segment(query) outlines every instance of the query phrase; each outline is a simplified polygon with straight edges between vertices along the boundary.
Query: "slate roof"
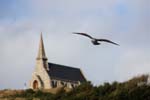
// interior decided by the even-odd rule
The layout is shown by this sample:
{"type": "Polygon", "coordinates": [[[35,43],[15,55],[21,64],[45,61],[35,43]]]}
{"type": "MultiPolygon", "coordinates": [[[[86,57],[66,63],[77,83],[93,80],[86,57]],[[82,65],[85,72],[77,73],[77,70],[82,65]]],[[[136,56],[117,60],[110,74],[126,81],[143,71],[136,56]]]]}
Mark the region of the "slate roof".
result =
{"type": "Polygon", "coordinates": [[[62,80],[73,81],[78,82],[76,81],[85,82],[86,80],[81,71],[79,68],[75,68],[67,66],[56,64],[52,63],[48,63],[49,69],[48,73],[52,79],[58,79],[62,80]]]}

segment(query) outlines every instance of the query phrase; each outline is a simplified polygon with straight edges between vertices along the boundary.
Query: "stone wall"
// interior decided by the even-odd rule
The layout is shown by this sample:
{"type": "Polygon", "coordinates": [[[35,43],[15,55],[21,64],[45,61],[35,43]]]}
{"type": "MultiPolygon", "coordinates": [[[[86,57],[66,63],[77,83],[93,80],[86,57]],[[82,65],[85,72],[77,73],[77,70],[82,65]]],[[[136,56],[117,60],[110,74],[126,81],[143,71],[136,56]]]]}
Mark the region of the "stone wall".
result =
{"type": "Polygon", "coordinates": [[[34,80],[37,80],[39,83],[39,89],[48,89],[52,88],[51,85],[50,77],[49,76],[45,68],[49,65],[48,64],[46,61],[41,60],[37,60],[35,71],[33,72],[31,81],[30,82],[30,88],[34,89],[33,88],[33,84],[34,80]]]}

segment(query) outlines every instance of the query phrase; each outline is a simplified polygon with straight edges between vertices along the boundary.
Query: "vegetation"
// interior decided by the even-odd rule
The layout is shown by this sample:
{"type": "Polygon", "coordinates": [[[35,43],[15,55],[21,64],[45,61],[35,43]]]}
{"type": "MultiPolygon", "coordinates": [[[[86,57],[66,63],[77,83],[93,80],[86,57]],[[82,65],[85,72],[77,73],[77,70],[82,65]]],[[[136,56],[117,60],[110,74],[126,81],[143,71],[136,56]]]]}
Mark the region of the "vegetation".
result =
{"type": "Polygon", "coordinates": [[[144,84],[140,86],[136,85],[140,82],[142,82],[146,81],[147,77],[146,75],[142,75],[144,76],[136,77],[126,82],[121,83],[115,82],[111,83],[105,83],[102,85],[98,86],[94,86],[90,83],[92,82],[87,82],[82,84],[78,87],[74,88],[73,90],[69,92],[65,92],[64,88],[63,88],[55,94],[49,93],[50,92],[45,92],[38,90],[39,91],[34,91],[30,89],[18,94],[7,96],[7,98],[12,98],[9,100],[15,100],[16,97],[17,98],[26,98],[21,100],[150,100],[150,86],[144,84]],[[13,97],[14,99],[12,99],[13,97]]]}

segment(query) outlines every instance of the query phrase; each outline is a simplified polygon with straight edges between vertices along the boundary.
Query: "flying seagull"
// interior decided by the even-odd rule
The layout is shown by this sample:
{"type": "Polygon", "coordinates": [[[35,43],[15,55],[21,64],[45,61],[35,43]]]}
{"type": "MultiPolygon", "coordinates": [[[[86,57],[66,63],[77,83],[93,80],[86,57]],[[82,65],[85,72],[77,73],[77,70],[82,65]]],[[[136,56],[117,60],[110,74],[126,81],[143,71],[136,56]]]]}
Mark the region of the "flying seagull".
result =
{"type": "Polygon", "coordinates": [[[101,43],[99,42],[106,42],[111,43],[115,45],[120,45],[107,39],[100,39],[94,38],[86,33],[83,33],[73,32],[73,34],[76,34],[85,36],[91,39],[91,42],[95,45],[100,45],[101,43]]]}

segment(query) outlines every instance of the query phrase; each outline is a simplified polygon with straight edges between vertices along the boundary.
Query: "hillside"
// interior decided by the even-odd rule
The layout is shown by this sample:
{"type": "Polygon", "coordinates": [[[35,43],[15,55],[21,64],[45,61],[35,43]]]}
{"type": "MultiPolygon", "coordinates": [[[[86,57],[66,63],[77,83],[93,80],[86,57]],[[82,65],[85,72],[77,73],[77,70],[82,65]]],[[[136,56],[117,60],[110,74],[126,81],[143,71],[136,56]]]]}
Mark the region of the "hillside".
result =
{"type": "Polygon", "coordinates": [[[49,90],[39,91],[41,90],[36,91],[30,90],[32,89],[26,90],[4,90],[0,91],[0,100],[150,100],[150,86],[145,84],[138,86],[137,84],[141,82],[145,82],[147,78],[147,75],[142,75],[144,76],[136,77],[128,81],[121,83],[117,82],[109,83],[105,83],[102,85],[97,86],[93,86],[90,82],[84,83],[78,87],[72,90],[72,91],[67,92],[66,93],[64,88],[61,88],[57,90],[54,91],[56,92],[47,91],[49,90]]]}

